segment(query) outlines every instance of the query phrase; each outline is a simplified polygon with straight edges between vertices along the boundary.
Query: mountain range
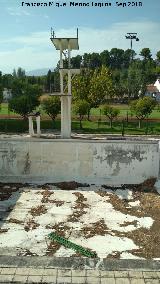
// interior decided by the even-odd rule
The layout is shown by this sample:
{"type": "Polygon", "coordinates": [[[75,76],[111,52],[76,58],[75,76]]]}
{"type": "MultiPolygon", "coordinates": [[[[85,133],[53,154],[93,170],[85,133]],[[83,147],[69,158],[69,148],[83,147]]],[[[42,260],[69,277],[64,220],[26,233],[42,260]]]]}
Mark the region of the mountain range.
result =
{"type": "Polygon", "coordinates": [[[52,71],[54,71],[54,68],[41,68],[43,69],[37,69],[29,71],[26,71],[26,75],[29,76],[40,76],[47,75],[48,71],[49,71],[49,69],[52,71]]]}

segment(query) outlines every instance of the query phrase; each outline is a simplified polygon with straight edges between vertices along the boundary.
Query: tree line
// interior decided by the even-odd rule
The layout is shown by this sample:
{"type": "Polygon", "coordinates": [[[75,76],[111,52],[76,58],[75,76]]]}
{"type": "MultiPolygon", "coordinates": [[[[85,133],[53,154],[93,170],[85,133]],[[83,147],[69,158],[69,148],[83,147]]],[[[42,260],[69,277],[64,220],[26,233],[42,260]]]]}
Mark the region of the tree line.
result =
{"type": "MultiPolygon", "coordinates": [[[[72,91],[75,113],[79,114],[80,120],[87,111],[89,120],[90,110],[92,109],[111,102],[128,102],[133,99],[143,98],[146,90],[146,85],[155,81],[159,73],[160,75],[160,51],[157,52],[155,60],[153,57],[149,48],[143,48],[138,57],[134,50],[129,49],[125,50],[116,48],[112,48],[109,52],[107,49],[100,53],[84,53],[84,56],[78,55],[71,58],[71,68],[81,68],[81,73],[73,78],[72,83],[72,91]]],[[[40,104],[40,96],[44,93],[50,93],[59,91],[59,61],[53,73],[50,69],[46,76],[26,76],[25,70],[20,67],[16,70],[14,69],[12,74],[3,74],[0,71],[0,103],[2,100],[2,92],[3,88],[11,89],[13,97],[10,101],[9,104],[10,109],[21,114],[24,118],[40,104]]],[[[60,111],[60,102],[58,98],[52,97],[49,101],[45,100],[41,103],[46,111],[53,120],[60,111]]],[[[64,61],[64,68],[68,65],[67,58],[64,61]]],[[[66,79],[66,87],[67,85],[67,77],[66,79]]]]}
{"type": "MultiPolygon", "coordinates": [[[[88,69],[93,70],[105,66],[111,71],[112,75],[113,84],[116,91],[118,97],[123,96],[124,93],[128,92],[129,95],[136,95],[137,91],[137,85],[143,93],[146,84],[153,83],[160,72],[160,50],[156,54],[155,60],[149,48],[143,48],[138,56],[134,50],[129,49],[125,50],[117,48],[112,48],[110,51],[106,50],[100,53],[86,53],[71,58],[71,66],[74,68],[88,69]],[[130,85],[134,86],[132,89],[130,85]]],[[[36,84],[40,86],[44,92],[49,92],[59,91],[60,88],[59,83],[59,74],[58,70],[59,66],[59,61],[56,67],[53,72],[49,69],[47,75],[41,76],[26,76],[25,70],[20,67],[16,70],[14,69],[12,74],[4,74],[3,76],[0,70],[0,87],[14,90],[16,88],[21,86],[20,84],[25,82],[29,84],[36,84]]],[[[67,67],[67,58],[64,61],[64,67],[67,67]]]]}

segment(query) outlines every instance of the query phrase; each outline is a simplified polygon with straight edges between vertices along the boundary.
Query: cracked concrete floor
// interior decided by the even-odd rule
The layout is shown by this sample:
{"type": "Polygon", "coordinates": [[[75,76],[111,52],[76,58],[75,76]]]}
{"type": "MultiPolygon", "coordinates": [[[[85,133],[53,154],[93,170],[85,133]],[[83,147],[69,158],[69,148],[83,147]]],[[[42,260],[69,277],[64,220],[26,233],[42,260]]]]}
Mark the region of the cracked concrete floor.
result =
{"type": "Polygon", "coordinates": [[[53,256],[60,257],[81,256],[74,251],[65,248],[56,242],[48,240],[48,233],[55,232],[60,235],[77,244],[96,252],[98,257],[103,258],[130,259],[160,259],[160,223],[159,219],[160,213],[160,196],[156,191],[144,192],[131,187],[127,188],[122,187],[112,188],[100,186],[85,186],[78,185],[75,190],[61,190],[61,184],[39,186],[15,184],[11,185],[0,184],[0,251],[1,255],[17,255],[24,256],[28,255],[35,256],[53,256]]]}

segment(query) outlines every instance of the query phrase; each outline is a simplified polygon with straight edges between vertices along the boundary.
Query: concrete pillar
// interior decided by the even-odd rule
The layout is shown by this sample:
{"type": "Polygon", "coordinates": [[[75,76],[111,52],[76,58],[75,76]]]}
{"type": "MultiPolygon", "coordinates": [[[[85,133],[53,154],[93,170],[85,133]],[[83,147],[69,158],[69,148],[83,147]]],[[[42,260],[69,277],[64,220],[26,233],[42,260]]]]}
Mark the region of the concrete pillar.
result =
{"type": "Polygon", "coordinates": [[[33,124],[32,116],[30,116],[28,117],[29,121],[29,135],[32,137],[34,135],[34,131],[33,124]]]}
{"type": "MultiPolygon", "coordinates": [[[[71,97],[70,97],[63,95],[61,98],[61,138],[70,138],[71,136],[71,97]]],[[[71,95],[71,74],[69,69],[68,72],[68,95],[71,95]]],[[[61,91],[62,94],[63,92],[63,74],[61,70],[60,71],[61,91]]],[[[60,68],[63,68],[62,53],[62,47],[60,50],[60,68]]],[[[70,66],[70,46],[68,46],[68,62],[70,66]]]]}
{"type": "Polygon", "coordinates": [[[40,116],[36,116],[37,132],[37,136],[40,137],[41,133],[40,126],[40,116]]]}

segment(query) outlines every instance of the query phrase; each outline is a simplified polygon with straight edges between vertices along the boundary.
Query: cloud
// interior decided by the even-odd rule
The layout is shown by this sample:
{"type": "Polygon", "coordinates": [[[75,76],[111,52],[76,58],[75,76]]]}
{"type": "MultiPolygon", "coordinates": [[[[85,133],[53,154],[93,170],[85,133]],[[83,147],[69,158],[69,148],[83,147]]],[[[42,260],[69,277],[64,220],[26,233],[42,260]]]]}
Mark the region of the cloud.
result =
{"type": "Polygon", "coordinates": [[[22,67],[23,68],[27,71],[35,69],[40,69],[46,67],[56,67],[59,58],[57,52],[53,49],[55,48],[51,48],[45,51],[27,47],[24,47],[13,52],[11,51],[4,52],[0,52],[0,63],[1,61],[0,67],[0,71],[1,69],[3,73],[12,73],[13,69],[18,67],[22,67]]]}
{"type": "Polygon", "coordinates": [[[7,9],[8,14],[12,16],[29,16],[32,14],[30,13],[23,8],[22,10],[20,7],[15,8],[9,7],[7,9]]]}
{"type": "Polygon", "coordinates": [[[49,16],[48,15],[44,15],[44,18],[49,19],[49,16]]]}
{"type": "Polygon", "coordinates": [[[0,44],[14,44],[19,45],[34,46],[32,47],[36,46],[43,45],[47,46],[47,42],[49,41],[51,35],[49,31],[45,32],[39,32],[29,33],[28,35],[24,36],[19,36],[11,38],[4,39],[0,39],[0,44]]]}
{"type": "MultiPolygon", "coordinates": [[[[148,21],[147,19],[142,19],[137,22],[126,22],[116,23],[108,27],[101,29],[94,29],[90,27],[81,27],[79,30],[79,41],[80,51],[73,51],[72,55],[95,52],[100,52],[104,50],[110,50],[114,47],[125,49],[130,48],[130,41],[125,39],[125,34],[128,32],[138,32],[139,42],[133,41],[133,49],[139,54],[140,50],[145,47],[149,47],[151,50],[154,56],[160,48],[160,36],[159,32],[160,28],[160,23],[148,21]]],[[[21,36],[5,39],[0,39],[0,59],[2,71],[9,70],[11,72],[14,67],[16,68],[20,66],[28,70],[47,67],[56,66],[59,59],[59,54],[50,41],[50,31],[39,32],[31,33],[25,36],[21,36]],[[4,48],[6,44],[8,51],[4,48]],[[1,49],[3,45],[4,50],[1,49]]],[[[69,29],[62,29],[56,30],[56,37],[76,37],[76,28],[71,28],[69,29]]]]}

